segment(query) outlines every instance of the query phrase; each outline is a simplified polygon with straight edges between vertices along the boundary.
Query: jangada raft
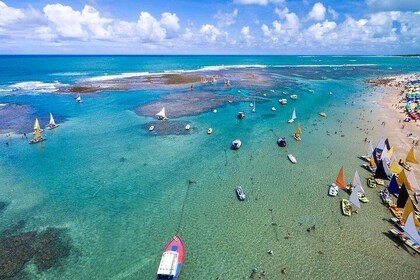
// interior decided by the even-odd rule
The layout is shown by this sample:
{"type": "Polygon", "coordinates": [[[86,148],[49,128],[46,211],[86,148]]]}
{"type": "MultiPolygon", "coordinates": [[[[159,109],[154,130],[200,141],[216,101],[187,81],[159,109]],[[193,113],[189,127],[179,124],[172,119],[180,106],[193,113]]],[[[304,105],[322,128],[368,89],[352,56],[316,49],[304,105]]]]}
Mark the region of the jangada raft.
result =
{"type": "Polygon", "coordinates": [[[185,251],[184,244],[180,236],[176,235],[172,239],[166,246],[163,253],[158,270],[157,275],[157,280],[177,280],[180,274],[184,259],[184,255],[185,251]]]}

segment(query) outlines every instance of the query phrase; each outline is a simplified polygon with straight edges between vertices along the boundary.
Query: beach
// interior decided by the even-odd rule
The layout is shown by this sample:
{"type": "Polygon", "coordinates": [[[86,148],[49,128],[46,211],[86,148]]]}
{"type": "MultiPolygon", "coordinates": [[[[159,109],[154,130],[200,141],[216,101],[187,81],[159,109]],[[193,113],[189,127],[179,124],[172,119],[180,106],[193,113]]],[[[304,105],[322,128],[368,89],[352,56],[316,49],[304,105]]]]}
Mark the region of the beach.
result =
{"type": "MultiPolygon", "coordinates": [[[[18,71],[0,77],[0,104],[7,104],[7,123],[0,126],[7,133],[15,133],[13,137],[0,136],[0,222],[1,242],[27,240],[9,264],[7,273],[15,273],[15,278],[42,279],[155,279],[164,246],[178,233],[185,243],[186,256],[180,279],[248,279],[253,275],[254,279],[331,279],[373,279],[417,276],[419,259],[387,232],[393,225],[386,220],[392,215],[380,201],[377,188],[366,188],[366,181],[372,174],[363,168],[360,156],[366,154],[369,139],[374,147],[381,138],[389,138],[398,159],[404,159],[413,141],[406,134],[420,135],[415,122],[407,123],[403,130],[399,121],[403,116],[393,105],[398,101],[400,88],[372,86],[369,80],[385,77],[403,77],[420,72],[418,58],[348,56],[186,56],[151,57],[90,56],[62,57],[35,56],[22,58],[0,57],[0,70],[8,71],[7,65],[13,63],[18,71]],[[346,218],[341,212],[340,199],[349,198],[348,192],[340,191],[337,197],[328,197],[328,188],[336,179],[341,166],[345,168],[345,181],[350,184],[357,170],[370,202],[362,205],[357,214],[346,218]],[[36,117],[42,128],[47,128],[49,113],[53,114],[59,127],[41,132],[46,141],[29,146],[36,117]],[[79,88],[84,102],[76,103],[76,93],[62,90],[86,85],[89,80],[88,88],[79,88]],[[239,202],[235,192],[236,186],[242,186],[247,198],[239,202]],[[168,120],[158,120],[155,114],[166,107],[168,120]],[[293,139],[298,123],[302,127],[301,142],[293,139]],[[241,139],[242,147],[233,151],[230,144],[236,139],[241,139]],[[31,249],[46,241],[45,254],[31,249]],[[287,147],[278,147],[277,139],[286,137],[287,147]],[[292,164],[288,159],[287,154],[293,154],[298,163],[292,164]],[[292,124],[288,123],[294,110],[297,117],[292,124]],[[238,112],[244,112],[245,118],[238,119],[238,112]],[[280,104],[279,99],[287,99],[287,105],[280,104]],[[47,256],[46,266],[39,256],[47,256]],[[216,82],[201,82],[214,77],[216,82]],[[151,125],[156,126],[156,131],[148,131],[151,125]],[[185,124],[191,124],[191,130],[185,130],[185,124]],[[214,133],[206,134],[209,127],[214,133]],[[28,139],[20,137],[27,133],[28,139]]],[[[414,172],[418,179],[418,167],[413,164],[414,172]]]]}

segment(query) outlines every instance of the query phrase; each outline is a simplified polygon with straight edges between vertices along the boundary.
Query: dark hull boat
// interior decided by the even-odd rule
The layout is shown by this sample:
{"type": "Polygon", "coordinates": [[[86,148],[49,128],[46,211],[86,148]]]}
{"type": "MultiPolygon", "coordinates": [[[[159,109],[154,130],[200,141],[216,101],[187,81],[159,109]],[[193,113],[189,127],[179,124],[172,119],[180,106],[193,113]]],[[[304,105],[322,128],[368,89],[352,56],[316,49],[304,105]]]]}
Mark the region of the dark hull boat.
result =
{"type": "Polygon", "coordinates": [[[277,140],[277,144],[281,147],[286,147],[286,139],[285,137],[281,137],[277,140]]]}

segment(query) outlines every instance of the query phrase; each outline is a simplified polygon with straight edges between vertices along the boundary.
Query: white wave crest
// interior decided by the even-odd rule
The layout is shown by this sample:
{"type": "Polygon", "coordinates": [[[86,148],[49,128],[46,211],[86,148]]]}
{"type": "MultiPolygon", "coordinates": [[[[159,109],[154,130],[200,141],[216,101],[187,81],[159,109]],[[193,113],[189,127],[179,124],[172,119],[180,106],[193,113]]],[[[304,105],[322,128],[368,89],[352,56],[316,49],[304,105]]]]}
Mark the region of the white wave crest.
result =
{"type": "Polygon", "coordinates": [[[57,73],[53,73],[49,75],[51,76],[79,76],[88,75],[88,73],[86,72],[59,72],[57,73]]]}
{"type": "Polygon", "coordinates": [[[128,78],[134,77],[147,76],[152,74],[148,72],[133,72],[129,73],[125,73],[112,75],[106,75],[88,78],[83,81],[91,81],[95,82],[112,80],[128,78]]]}
{"type": "Polygon", "coordinates": [[[360,67],[373,66],[377,66],[377,64],[330,64],[326,65],[318,64],[303,64],[301,65],[273,65],[272,67],[280,68],[284,68],[288,67],[293,68],[306,68],[304,67],[311,68],[315,68],[328,67],[332,68],[347,67],[360,67]]]}
{"type": "Polygon", "coordinates": [[[12,91],[18,91],[16,90],[25,91],[46,92],[55,92],[59,90],[59,86],[60,87],[64,85],[58,82],[48,83],[47,83],[39,81],[30,81],[26,82],[20,82],[9,86],[8,89],[12,91]]]}

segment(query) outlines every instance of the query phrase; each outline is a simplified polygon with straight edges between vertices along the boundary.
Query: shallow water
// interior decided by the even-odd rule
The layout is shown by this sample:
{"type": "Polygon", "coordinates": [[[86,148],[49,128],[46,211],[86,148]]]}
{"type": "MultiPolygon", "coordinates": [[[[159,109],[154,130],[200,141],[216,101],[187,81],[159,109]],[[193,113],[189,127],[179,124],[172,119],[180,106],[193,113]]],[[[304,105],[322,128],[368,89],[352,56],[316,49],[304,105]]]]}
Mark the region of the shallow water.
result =
{"type": "MultiPolygon", "coordinates": [[[[14,61],[12,70],[22,74],[1,76],[0,87],[6,88],[15,82],[30,81],[73,83],[85,77],[141,71],[162,72],[166,70],[201,69],[206,66],[248,64],[269,65],[261,70],[272,75],[278,84],[268,102],[257,103],[256,113],[251,113],[250,101],[219,107],[217,113],[209,112],[175,120],[192,124],[189,134],[157,136],[149,133],[145,125],[154,119],[138,116],[134,111],[135,107],[157,99],[170,91],[105,92],[85,97],[83,104],[75,104],[73,96],[59,96],[27,89],[0,96],[0,103],[14,103],[31,105],[40,117],[52,111],[66,120],[55,130],[45,132],[46,141],[37,145],[28,145],[26,140],[1,138],[10,145],[0,145],[0,181],[1,199],[11,204],[1,214],[0,231],[21,220],[26,220],[25,231],[50,227],[67,228],[72,241],[72,253],[62,266],[40,273],[30,265],[25,269],[33,279],[154,279],[162,250],[169,239],[179,231],[186,245],[186,258],[180,279],[248,279],[253,267],[266,271],[266,279],[282,279],[281,268],[288,267],[287,277],[294,279],[367,278],[416,277],[419,259],[411,256],[385,235],[391,225],[382,219],[391,215],[381,203],[376,190],[365,187],[370,202],[363,205],[358,214],[348,219],[341,214],[339,199],[349,196],[341,192],[337,198],[327,197],[328,185],[335,180],[341,164],[346,168],[346,181],[351,181],[357,169],[365,185],[367,174],[360,166],[362,162],[356,157],[365,153],[367,146],[363,141],[366,136],[375,141],[387,134],[375,125],[375,107],[371,102],[364,80],[374,76],[418,71],[418,58],[369,57],[192,57],[0,57],[0,60],[14,61]],[[247,195],[247,201],[239,202],[235,196],[234,187],[241,184],[247,195]],[[282,91],[299,96],[283,107],[277,100],[283,96],[282,91]],[[298,122],[302,125],[302,141],[296,142],[292,137],[298,122]],[[229,150],[230,142],[237,138],[243,141],[239,151],[229,150]],[[278,136],[287,136],[287,148],[279,148],[276,143],[278,136]],[[297,115],[296,124],[286,124],[295,106],[297,115]],[[296,156],[298,162],[295,166],[287,160],[288,152],[296,156]],[[308,65],[312,67],[285,68],[272,65],[308,65]],[[247,115],[242,121],[236,118],[237,111],[244,111],[247,115]],[[363,66],[341,67],[336,66],[351,63],[363,66]],[[215,130],[212,135],[205,134],[209,126],[215,130]],[[317,115],[322,111],[327,112],[327,119],[317,115]],[[293,80],[293,86],[281,82],[289,79],[293,80]],[[305,230],[315,224],[316,231],[305,230]],[[270,249],[274,251],[272,257],[265,252],[270,249]],[[317,64],[334,66],[318,68],[317,64]],[[39,73],[33,68],[40,65],[39,73]],[[362,113],[365,121],[358,119],[362,113]]],[[[230,92],[246,97],[254,88],[236,88],[234,84],[230,92]]],[[[0,65],[0,74],[7,71],[0,65]]]]}

